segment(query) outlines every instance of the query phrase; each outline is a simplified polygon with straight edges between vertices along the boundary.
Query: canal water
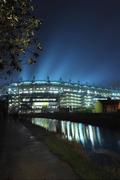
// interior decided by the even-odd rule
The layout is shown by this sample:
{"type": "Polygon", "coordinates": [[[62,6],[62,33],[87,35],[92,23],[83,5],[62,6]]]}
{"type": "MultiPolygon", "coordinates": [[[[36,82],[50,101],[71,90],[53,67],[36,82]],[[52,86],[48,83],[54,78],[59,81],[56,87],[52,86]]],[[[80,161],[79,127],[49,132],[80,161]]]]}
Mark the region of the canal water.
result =
{"type": "Polygon", "coordinates": [[[115,156],[118,158],[119,158],[120,152],[120,132],[116,131],[113,131],[108,129],[104,129],[96,126],[88,125],[81,123],[72,122],[68,121],[62,121],[54,119],[42,118],[32,118],[32,123],[36,125],[40,126],[46,129],[51,132],[53,132],[60,133],[62,138],[64,138],[70,141],[74,140],[79,143],[82,144],[86,151],[90,153],[107,154],[114,156],[115,156]]]}

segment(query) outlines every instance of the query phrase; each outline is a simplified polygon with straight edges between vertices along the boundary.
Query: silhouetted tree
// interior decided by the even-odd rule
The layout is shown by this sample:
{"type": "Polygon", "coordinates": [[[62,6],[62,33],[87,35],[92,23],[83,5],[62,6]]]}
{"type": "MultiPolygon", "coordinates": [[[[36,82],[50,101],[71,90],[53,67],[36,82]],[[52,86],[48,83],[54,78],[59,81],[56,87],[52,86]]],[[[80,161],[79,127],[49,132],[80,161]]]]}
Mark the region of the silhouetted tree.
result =
{"type": "Polygon", "coordinates": [[[8,76],[10,76],[12,71],[14,70],[21,71],[22,69],[22,63],[23,63],[22,59],[20,59],[21,54],[26,52],[26,50],[33,41],[34,45],[32,46],[36,47],[34,51],[35,52],[31,52],[31,56],[29,60],[28,59],[28,64],[32,64],[36,63],[36,59],[39,55],[39,50],[43,49],[42,48],[41,45],[35,38],[35,31],[39,30],[40,25],[41,21],[34,16],[34,8],[33,3],[29,0],[0,0],[0,70],[5,70],[8,76]]]}

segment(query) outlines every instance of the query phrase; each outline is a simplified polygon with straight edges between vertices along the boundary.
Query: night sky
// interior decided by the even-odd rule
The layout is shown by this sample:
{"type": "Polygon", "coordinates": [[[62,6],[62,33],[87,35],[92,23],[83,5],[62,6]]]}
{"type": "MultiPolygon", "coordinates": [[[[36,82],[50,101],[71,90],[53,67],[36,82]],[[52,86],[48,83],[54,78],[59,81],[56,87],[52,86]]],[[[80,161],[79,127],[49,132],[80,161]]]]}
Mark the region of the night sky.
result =
{"type": "Polygon", "coordinates": [[[25,80],[31,80],[34,74],[36,79],[45,80],[48,75],[51,80],[59,80],[60,76],[64,81],[68,81],[71,79],[73,83],[79,81],[82,83],[110,86],[115,83],[120,82],[119,70],[120,68],[120,1],[118,0],[93,0],[36,0],[37,9],[36,12],[37,16],[43,19],[43,23],[39,32],[38,35],[43,47],[43,50],[36,65],[29,66],[25,66],[21,75],[20,76],[25,80]]]}

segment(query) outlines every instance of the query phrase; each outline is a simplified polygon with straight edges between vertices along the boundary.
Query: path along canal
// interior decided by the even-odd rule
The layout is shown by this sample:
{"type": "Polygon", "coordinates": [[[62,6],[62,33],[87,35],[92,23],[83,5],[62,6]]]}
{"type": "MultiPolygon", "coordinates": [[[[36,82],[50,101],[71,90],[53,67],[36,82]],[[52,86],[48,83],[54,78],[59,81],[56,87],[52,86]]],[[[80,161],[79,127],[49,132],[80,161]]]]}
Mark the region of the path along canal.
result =
{"type": "Polygon", "coordinates": [[[16,120],[12,119],[14,120],[9,120],[1,122],[0,127],[0,132],[2,132],[0,138],[0,180],[33,180],[58,179],[77,179],[76,175],[74,174],[72,169],[69,165],[62,161],[56,156],[50,152],[47,146],[42,142],[37,140],[37,138],[33,135],[31,130],[26,127],[23,123],[16,119],[16,120]]]}

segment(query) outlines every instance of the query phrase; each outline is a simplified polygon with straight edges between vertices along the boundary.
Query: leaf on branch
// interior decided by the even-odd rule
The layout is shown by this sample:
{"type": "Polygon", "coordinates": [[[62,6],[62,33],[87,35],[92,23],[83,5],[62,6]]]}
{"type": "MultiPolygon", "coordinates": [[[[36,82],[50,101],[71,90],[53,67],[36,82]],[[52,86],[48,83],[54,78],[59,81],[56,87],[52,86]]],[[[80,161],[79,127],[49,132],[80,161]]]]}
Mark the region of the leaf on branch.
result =
{"type": "Polygon", "coordinates": [[[36,60],[32,58],[31,57],[28,61],[28,64],[35,64],[36,62],[36,60]]]}
{"type": "Polygon", "coordinates": [[[37,49],[43,50],[42,49],[42,47],[40,43],[37,44],[37,49]]]}

